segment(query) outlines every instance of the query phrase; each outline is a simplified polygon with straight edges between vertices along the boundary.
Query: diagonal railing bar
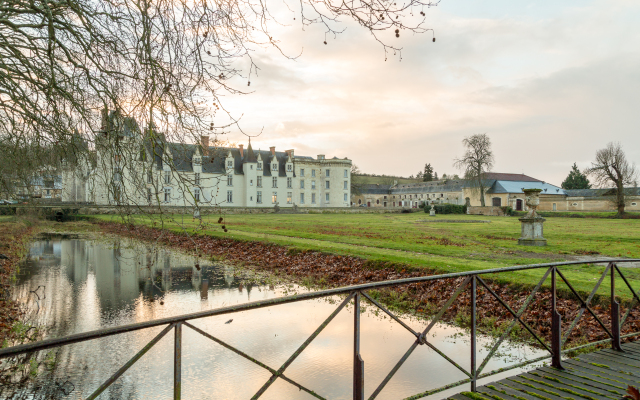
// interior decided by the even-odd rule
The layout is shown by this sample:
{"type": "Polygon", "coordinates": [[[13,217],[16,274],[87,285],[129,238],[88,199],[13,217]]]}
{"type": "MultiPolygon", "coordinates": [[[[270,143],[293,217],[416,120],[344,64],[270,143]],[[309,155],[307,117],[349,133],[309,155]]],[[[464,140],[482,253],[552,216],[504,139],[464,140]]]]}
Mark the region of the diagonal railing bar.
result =
{"type": "MultiPolygon", "coordinates": [[[[613,261],[610,259],[599,260],[560,262],[523,265],[441,274],[367,283],[293,295],[232,305],[175,316],[105,328],[68,335],[63,337],[51,338],[0,349],[0,359],[26,353],[48,349],[108,336],[165,325],[178,322],[234,313],[242,311],[252,310],[296,302],[352,293],[354,291],[377,289],[415,283],[420,283],[455,278],[468,277],[474,275],[486,275],[547,268],[557,266],[594,264],[613,261]]],[[[615,261],[619,263],[626,262],[640,262],[640,259],[621,259],[615,261]]]]}
{"type": "Polygon", "coordinates": [[[404,398],[404,400],[414,400],[429,396],[460,385],[471,382],[472,378],[467,378],[438,388],[423,392],[404,398]]]}
{"type": "Polygon", "coordinates": [[[445,304],[420,336],[422,336],[414,342],[409,349],[392,369],[375,390],[369,398],[369,400],[375,399],[377,396],[408,358],[415,349],[422,341],[426,342],[425,338],[427,334],[440,319],[446,311],[462,292],[473,277],[469,276],[462,282],[450,298],[445,304]]]}
{"type": "Polygon", "coordinates": [[[503,300],[498,294],[493,291],[479,276],[478,279],[481,283],[498,302],[510,312],[515,319],[519,322],[531,333],[534,338],[538,340],[541,345],[551,352],[551,350],[545,342],[532,330],[527,323],[523,321],[519,315],[507,304],[503,300]]]}
{"type": "Polygon", "coordinates": [[[395,321],[397,322],[418,338],[420,337],[420,334],[414,330],[396,316],[392,313],[386,308],[380,304],[363,291],[362,295],[372,303],[384,312],[395,321]]]}
{"type": "MultiPolygon", "coordinates": [[[[549,354],[515,364],[497,369],[477,376],[477,380],[492,376],[496,374],[519,368],[542,361],[551,357],[551,355],[549,354]]],[[[468,378],[441,387],[416,394],[405,398],[404,400],[416,400],[458,386],[472,381],[468,378]]],[[[602,341],[603,343],[611,340],[607,339],[602,341]]]]}
{"type": "Polygon", "coordinates": [[[610,270],[611,264],[610,262],[605,269],[599,280],[585,302],[582,298],[565,277],[560,270],[556,268],[556,271],[561,278],[582,304],[581,309],[576,316],[561,341],[561,346],[564,346],[571,333],[584,313],[585,309],[594,317],[610,337],[613,338],[613,334],[611,332],[597,315],[593,311],[589,306],[589,304],[610,270]]]}
{"type": "Polygon", "coordinates": [[[175,324],[170,324],[155,337],[149,342],[135,355],[115,373],[101,385],[90,395],[88,396],[86,400],[92,400],[96,398],[113,383],[125,372],[145,354],[161,339],[173,328],[175,324]]]}
{"type": "Polygon", "coordinates": [[[635,301],[640,302],[640,298],[636,292],[631,286],[627,279],[616,264],[613,265],[615,269],[623,280],[631,292],[633,296],[632,302],[620,323],[620,328],[623,328],[622,327],[628,316],[629,316],[632,309],[632,308],[636,306],[632,303],[635,301]]]}
{"type": "MultiPolygon", "coordinates": [[[[517,313],[517,318],[514,317],[508,328],[504,331],[500,338],[496,341],[491,349],[477,370],[477,374],[481,374],[480,373],[494,355],[499,347],[506,338],[510,333],[526,310],[538,291],[546,280],[551,272],[553,268],[549,268],[545,273],[538,283],[534,288],[530,294],[521,306],[517,313]]],[[[479,276],[478,278],[485,287],[487,287],[485,283],[479,276]]]]}
{"type": "MultiPolygon", "coordinates": [[[[155,327],[164,329],[89,398],[93,399],[101,393],[121,375],[170,330],[175,328],[176,338],[174,345],[174,398],[180,397],[181,332],[177,325],[185,325],[197,329],[186,321],[309,300],[344,295],[348,297],[316,331],[287,361],[278,371],[259,362],[255,363],[273,374],[270,379],[253,398],[258,398],[274,381],[280,378],[317,398],[323,398],[284,375],[284,371],[347,304],[359,292],[376,289],[455,278],[465,278],[445,305],[430,322],[421,335],[416,332],[376,301],[371,302],[410,331],[417,338],[369,399],[375,398],[418,346],[424,343],[471,378],[410,397],[419,398],[464,383],[471,382],[473,391],[476,380],[535,362],[539,359],[480,374],[482,370],[500,345],[518,323],[523,323],[522,316],[547,278],[552,273],[553,332],[552,349],[556,352],[540,359],[551,357],[560,366],[556,359],[559,354],[564,354],[600,343],[611,342],[614,349],[621,339],[640,335],[638,331],[621,335],[619,327],[628,320],[632,311],[640,301],[640,297],[616,263],[640,262],[640,259],[602,259],[598,260],[534,264],[415,277],[361,284],[250,302],[175,316],[88,331],[0,349],[0,359],[26,354],[92,340],[155,327]],[[471,281],[474,287],[476,277],[509,312],[513,318],[508,328],[496,343],[479,369],[475,369],[475,351],[471,352],[471,373],[467,372],[442,352],[426,340],[427,335],[471,281]],[[544,276],[516,313],[479,276],[539,269],[547,269],[544,276]],[[571,265],[590,265],[609,262],[598,283],[585,301],[556,267],[571,265]],[[564,339],[560,335],[560,319],[555,306],[555,272],[559,273],[563,280],[577,297],[581,306],[579,311],[564,339]],[[611,338],[563,350],[561,348],[586,310],[592,314],[611,338]],[[610,312],[612,322],[610,330],[595,313],[590,305],[608,272],[611,272],[611,296],[612,306],[610,312]],[[633,296],[624,317],[620,319],[618,304],[615,298],[615,271],[618,272],[633,296]]],[[[354,316],[354,367],[358,357],[362,366],[362,360],[359,356],[359,323],[354,316]]],[[[216,338],[220,344],[247,359],[252,357],[216,338]]],[[[474,290],[472,286],[472,328],[471,332],[473,349],[474,290]]],[[[354,373],[354,383],[363,377],[354,373]]],[[[370,296],[365,295],[369,301],[373,300],[370,296]]],[[[205,333],[208,338],[214,337],[205,333]]]]}
{"type": "Polygon", "coordinates": [[[432,319],[430,323],[427,327],[423,332],[421,336],[426,336],[433,327],[441,318],[447,310],[453,303],[461,293],[467,285],[474,277],[470,276],[465,279],[459,286],[448,301],[445,303],[437,315],[432,319]]]}
{"type": "Polygon", "coordinates": [[[467,371],[461,366],[450,358],[445,354],[434,346],[434,345],[427,341],[424,341],[425,346],[426,345],[436,352],[466,375],[470,377],[471,379],[472,375],[472,374],[467,371]]]}
{"type": "MultiPolygon", "coordinates": [[[[267,370],[273,374],[277,374],[277,371],[256,359],[252,357],[238,349],[215,337],[195,326],[185,321],[183,324],[211,340],[230,350],[244,358],[263,368],[267,370]]],[[[282,374],[281,373],[280,378],[286,381],[299,389],[304,391],[319,399],[327,400],[313,391],[294,381],[282,374]]]]}
{"type": "Polygon", "coordinates": [[[285,362],[269,379],[258,391],[252,398],[252,400],[258,399],[275,381],[286,369],[302,352],[322,331],[335,317],[354,297],[358,291],[354,291],[348,296],[314,332],[285,362]]]}

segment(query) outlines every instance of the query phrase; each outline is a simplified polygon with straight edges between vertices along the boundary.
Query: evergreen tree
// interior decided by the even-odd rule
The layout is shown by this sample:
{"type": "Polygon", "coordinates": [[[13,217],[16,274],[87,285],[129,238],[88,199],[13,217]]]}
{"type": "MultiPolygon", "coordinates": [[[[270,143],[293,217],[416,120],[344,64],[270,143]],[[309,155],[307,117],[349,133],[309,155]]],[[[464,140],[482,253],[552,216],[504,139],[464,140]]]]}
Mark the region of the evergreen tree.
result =
{"type": "Polygon", "coordinates": [[[439,180],[437,173],[438,172],[434,172],[434,176],[433,179],[437,181],[438,180],[439,180]]]}
{"type": "Polygon", "coordinates": [[[424,182],[433,181],[433,169],[431,165],[429,164],[425,164],[423,175],[423,180],[424,182]]]}
{"type": "Polygon", "coordinates": [[[586,175],[580,171],[575,163],[574,163],[571,170],[566,179],[562,182],[561,187],[564,189],[588,189],[592,186],[589,181],[586,175]]]}

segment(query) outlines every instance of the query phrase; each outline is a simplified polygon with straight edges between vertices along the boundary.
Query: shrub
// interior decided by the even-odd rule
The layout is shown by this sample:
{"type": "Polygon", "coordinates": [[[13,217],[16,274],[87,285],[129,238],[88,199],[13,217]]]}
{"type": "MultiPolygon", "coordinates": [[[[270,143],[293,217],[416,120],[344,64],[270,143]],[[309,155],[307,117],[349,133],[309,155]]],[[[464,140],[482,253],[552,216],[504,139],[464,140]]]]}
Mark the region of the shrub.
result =
{"type": "Polygon", "coordinates": [[[513,216],[514,214],[514,210],[509,206],[503,206],[501,207],[500,207],[504,214],[504,215],[509,216],[513,216]]]}

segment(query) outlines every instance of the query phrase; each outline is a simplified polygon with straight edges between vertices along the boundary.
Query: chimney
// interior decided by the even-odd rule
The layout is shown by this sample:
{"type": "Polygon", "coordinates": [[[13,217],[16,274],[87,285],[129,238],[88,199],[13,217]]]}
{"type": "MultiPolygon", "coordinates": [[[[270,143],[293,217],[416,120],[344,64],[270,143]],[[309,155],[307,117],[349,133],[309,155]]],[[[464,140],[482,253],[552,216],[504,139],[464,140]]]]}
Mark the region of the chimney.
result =
{"type": "Polygon", "coordinates": [[[294,155],[294,149],[290,149],[285,151],[287,155],[293,159],[294,155]]]}
{"type": "Polygon", "coordinates": [[[275,146],[271,147],[270,146],[270,150],[271,154],[275,156],[275,146]]]}
{"type": "Polygon", "coordinates": [[[208,156],[209,148],[209,136],[207,135],[201,135],[201,145],[203,149],[203,154],[204,156],[208,156]]]}
{"type": "Polygon", "coordinates": [[[241,157],[245,157],[244,156],[243,144],[239,144],[239,150],[241,157]]]}

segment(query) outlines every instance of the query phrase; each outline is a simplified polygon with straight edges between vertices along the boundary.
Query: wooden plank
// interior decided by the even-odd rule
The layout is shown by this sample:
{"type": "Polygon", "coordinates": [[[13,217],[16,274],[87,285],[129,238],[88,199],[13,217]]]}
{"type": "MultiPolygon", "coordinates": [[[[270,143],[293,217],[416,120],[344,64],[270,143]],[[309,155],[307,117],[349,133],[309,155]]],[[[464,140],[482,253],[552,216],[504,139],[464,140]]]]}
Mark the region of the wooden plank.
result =
{"type": "Polygon", "coordinates": [[[627,360],[625,360],[613,357],[608,357],[601,354],[595,355],[582,355],[577,358],[580,360],[597,364],[605,365],[608,367],[620,369],[631,374],[637,373],[640,368],[640,365],[636,366],[629,364],[627,360]]]}
{"type": "Polygon", "coordinates": [[[545,384],[533,381],[526,378],[522,376],[518,375],[518,376],[509,377],[508,380],[511,380],[526,386],[527,384],[532,385],[538,390],[544,393],[548,393],[547,397],[552,394],[565,399],[586,400],[580,396],[575,395],[564,391],[557,388],[551,387],[545,384]]]}
{"type": "Polygon", "coordinates": [[[633,353],[629,351],[624,351],[622,352],[611,349],[604,349],[599,351],[600,352],[611,356],[624,358],[628,358],[632,360],[640,362],[640,353],[633,353]]]}
{"type": "Polygon", "coordinates": [[[470,398],[465,396],[461,394],[456,394],[447,398],[447,399],[456,400],[471,400],[470,398]]]}
{"type": "Polygon", "coordinates": [[[629,358],[625,358],[619,355],[612,355],[602,352],[598,352],[596,353],[584,354],[577,357],[578,359],[582,358],[595,359],[600,359],[602,364],[609,365],[609,363],[613,363],[622,365],[626,365],[635,370],[640,368],[640,361],[636,361],[629,358]]]}
{"type": "Polygon", "coordinates": [[[619,396],[617,391],[612,393],[606,389],[603,389],[590,385],[588,380],[584,379],[583,382],[571,379],[569,373],[560,374],[547,372],[538,370],[530,371],[531,375],[539,376],[541,380],[546,380],[556,386],[561,385],[567,389],[595,398],[612,398],[617,400],[619,396]]]}
{"type": "Polygon", "coordinates": [[[636,340],[638,341],[631,342],[627,342],[622,344],[623,349],[624,348],[626,347],[632,349],[636,349],[640,350],[640,340],[636,340]]]}
{"type": "Polygon", "coordinates": [[[582,376],[576,371],[567,369],[564,371],[559,371],[553,368],[543,367],[536,370],[552,376],[568,379],[580,385],[591,388],[595,388],[609,394],[607,395],[616,394],[626,394],[625,390],[622,386],[623,384],[614,385],[614,382],[603,382],[604,379],[597,380],[597,376],[582,376]]]}
{"type": "Polygon", "coordinates": [[[640,348],[638,347],[633,347],[625,346],[624,344],[620,346],[624,352],[627,352],[638,355],[640,354],[640,348]]]}
{"type": "Polygon", "coordinates": [[[566,381],[571,384],[574,385],[598,392],[602,395],[610,396],[613,395],[617,395],[620,391],[624,392],[622,384],[615,385],[613,382],[607,383],[601,378],[598,379],[596,376],[581,376],[574,370],[572,371],[567,369],[563,371],[559,371],[552,368],[547,368],[543,367],[531,372],[532,373],[539,373],[554,378],[554,377],[562,381],[566,381]]]}
{"type": "Polygon", "coordinates": [[[574,398],[579,400],[584,399],[584,395],[596,400],[611,400],[607,394],[602,394],[589,392],[583,389],[566,384],[566,380],[562,381],[553,381],[543,377],[545,373],[541,373],[543,376],[536,375],[532,373],[519,374],[518,377],[529,380],[536,383],[540,387],[545,387],[549,390],[558,391],[561,396],[574,398]]]}
{"type": "Polygon", "coordinates": [[[588,370],[593,371],[592,374],[598,374],[606,377],[610,379],[615,380],[626,383],[626,381],[636,381],[635,377],[631,375],[619,372],[612,369],[607,369],[598,367],[583,361],[575,360],[567,360],[563,363],[570,365],[574,365],[581,368],[588,370]]]}
{"type": "Polygon", "coordinates": [[[496,387],[499,391],[503,391],[512,396],[515,398],[522,398],[526,400],[540,400],[539,398],[504,385],[498,382],[494,382],[489,385],[496,387]]]}
{"type": "Polygon", "coordinates": [[[620,352],[613,350],[607,351],[602,350],[592,353],[584,354],[577,356],[579,357],[583,356],[600,357],[605,357],[610,358],[616,360],[623,360],[631,365],[635,367],[640,367],[640,360],[635,359],[633,355],[627,352],[620,352]]]}
{"type": "Polygon", "coordinates": [[[635,356],[640,356],[640,349],[636,348],[630,348],[622,346],[622,349],[625,354],[629,354],[635,356]]]}
{"type": "Polygon", "coordinates": [[[603,373],[600,371],[595,371],[584,368],[579,367],[575,367],[571,372],[577,375],[583,376],[587,379],[592,379],[595,381],[602,382],[618,388],[626,390],[627,385],[630,384],[630,381],[625,381],[623,378],[603,373]]]}
{"type": "Polygon", "coordinates": [[[553,400],[566,400],[561,397],[547,393],[547,392],[543,391],[521,384],[516,381],[506,379],[499,382],[506,386],[510,387],[516,390],[523,391],[536,394],[547,398],[553,400]]]}
{"type": "Polygon", "coordinates": [[[485,386],[484,386],[477,388],[477,392],[483,394],[487,397],[489,397],[494,400],[497,397],[504,400],[517,400],[517,399],[507,394],[505,394],[489,388],[485,386]]]}
{"type": "Polygon", "coordinates": [[[614,359],[605,357],[600,355],[592,355],[590,356],[582,356],[577,359],[585,361],[598,364],[605,365],[610,369],[627,373],[627,374],[636,376],[640,376],[640,366],[636,367],[618,362],[614,359]]]}

